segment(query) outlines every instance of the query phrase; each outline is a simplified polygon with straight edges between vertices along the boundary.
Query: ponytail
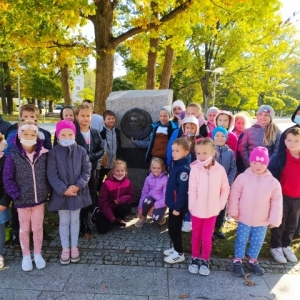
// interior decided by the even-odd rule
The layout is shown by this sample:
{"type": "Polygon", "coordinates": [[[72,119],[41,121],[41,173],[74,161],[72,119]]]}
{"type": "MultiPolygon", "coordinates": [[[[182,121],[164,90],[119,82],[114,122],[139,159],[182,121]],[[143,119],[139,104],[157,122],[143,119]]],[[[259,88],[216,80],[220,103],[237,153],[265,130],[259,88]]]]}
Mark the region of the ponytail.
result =
{"type": "Polygon", "coordinates": [[[279,129],[276,124],[272,121],[271,121],[269,125],[266,128],[263,141],[265,145],[265,146],[269,146],[273,144],[275,144],[277,132],[279,129]]]}

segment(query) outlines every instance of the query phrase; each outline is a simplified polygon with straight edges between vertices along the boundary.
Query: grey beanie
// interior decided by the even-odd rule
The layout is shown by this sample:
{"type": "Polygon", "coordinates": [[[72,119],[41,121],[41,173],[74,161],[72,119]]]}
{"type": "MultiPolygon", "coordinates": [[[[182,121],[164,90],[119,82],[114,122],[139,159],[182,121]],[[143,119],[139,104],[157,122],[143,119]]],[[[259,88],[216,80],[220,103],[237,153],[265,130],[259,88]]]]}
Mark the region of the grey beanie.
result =
{"type": "Polygon", "coordinates": [[[269,105],[263,105],[261,106],[260,106],[257,112],[257,116],[260,113],[266,113],[270,115],[271,119],[274,119],[274,114],[275,116],[274,109],[269,105]]]}
{"type": "Polygon", "coordinates": [[[172,115],[171,108],[170,106],[164,106],[162,107],[161,107],[160,111],[164,110],[165,111],[168,113],[170,119],[172,115]]]}
{"type": "Polygon", "coordinates": [[[212,107],[208,108],[208,109],[206,114],[207,118],[210,113],[214,113],[218,114],[219,113],[219,109],[216,107],[212,107]]]}

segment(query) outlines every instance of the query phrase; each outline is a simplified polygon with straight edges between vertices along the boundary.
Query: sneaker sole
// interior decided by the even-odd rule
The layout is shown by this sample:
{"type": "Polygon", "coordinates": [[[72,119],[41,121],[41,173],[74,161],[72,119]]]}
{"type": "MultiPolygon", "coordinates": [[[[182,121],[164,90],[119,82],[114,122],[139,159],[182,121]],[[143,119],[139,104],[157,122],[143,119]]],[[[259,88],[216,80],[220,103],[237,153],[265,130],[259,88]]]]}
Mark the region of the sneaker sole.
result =
{"type": "Polygon", "coordinates": [[[298,259],[294,260],[290,259],[287,257],[286,256],[287,261],[294,263],[298,263],[298,259]]]}
{"type": "Polygon", "coordinates": [[[277,259],[273,256],[272,252],[270,252],[273,259],[277,262],[282,264],[286,264],[287,262],[287,260],[283,261],[284,260],[281,261],[277,259]]]}
{"type": "Polygon", "coordinates": [[[203,276],[208,276],[210,273],[210,271],[206,272],[206,273],[199,271],[199,274],[203,276]]]}
{"type": "Polygon", "coordinates": [[[255,274],[261,276],[265,275],[264,274],[264,272],[262,273],[258,273],[254,271],[246,264],[247,269],[250,269],[248,270],[255,274]]]}
{"type": "Polygon", "coordinates": [[[192,271],[190,268],[188,269],[191,274],[194,274],[196,275],[200,272],[198,271],[192,271]]]}
{"type": "Polygon", "coordinates": [[[62,265],[66,265],[70,264],[70,260],[66,261],[64,261],[60,260],[60,264],[62,265]]]}
{"type": "Polygon", "coordinates": [[[72,258],[69,260],[73,263],[75,263],[80,261],[80,257],[76,258],[75,259],[73,258],[72,258]]]}
{"type": "Polygon", "coordinates": [[[165,263],[172,264],[180,263],[185,261],[185,257],[184,259],[179,259],[175,261],[174,260],[170,261],[166,261],[167,256],[164,260],[165,263]]]}

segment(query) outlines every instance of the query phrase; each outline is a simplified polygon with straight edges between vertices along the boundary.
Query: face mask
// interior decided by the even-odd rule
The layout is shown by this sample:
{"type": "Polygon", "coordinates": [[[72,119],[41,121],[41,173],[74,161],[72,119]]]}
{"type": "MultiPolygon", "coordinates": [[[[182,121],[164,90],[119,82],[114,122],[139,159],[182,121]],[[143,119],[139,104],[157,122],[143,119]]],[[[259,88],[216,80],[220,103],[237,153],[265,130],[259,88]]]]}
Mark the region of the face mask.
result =
{"type": "Polygon", "coordinates": [[[192,137],[196,136],[192,133],[187,133],[183,134],[183,137],[192,137]]]}
{"type": "Polygon", "coordinates": [[[34,146],[37,142],[37,140],[36,139],[32,140],[22,139],[21,137],[20,142],[21,144],[27,147],[29,147],[34,146]]]}
{"type": "Polygon", "coordinates": [[[125,176],[126,175],[122,176],[118,176],[114,175],[112,176],[118,180],[122,180],[125,176]]]}
{"type": "Polygon", "coordinates": [[[64,147],[67,147],[73,145],[75,143],[75,139],[71,139],[65,140],[67,139],[62,139],[60,140],[59,141],[60,145],[64,147]]]}
{"type": "Polygon", "coordinates": [[[300,115],[296,115],[294,119],[294,122],[299,125],[300,125],[300,115]]]}
{"type": "Polygon", "coordinates": [[[206,167],[210,164],[213,158],[212,157],[211,155],[207,160],[203,161],[201,161],[197,159],[197,162],[203,166],[206,167]]]}

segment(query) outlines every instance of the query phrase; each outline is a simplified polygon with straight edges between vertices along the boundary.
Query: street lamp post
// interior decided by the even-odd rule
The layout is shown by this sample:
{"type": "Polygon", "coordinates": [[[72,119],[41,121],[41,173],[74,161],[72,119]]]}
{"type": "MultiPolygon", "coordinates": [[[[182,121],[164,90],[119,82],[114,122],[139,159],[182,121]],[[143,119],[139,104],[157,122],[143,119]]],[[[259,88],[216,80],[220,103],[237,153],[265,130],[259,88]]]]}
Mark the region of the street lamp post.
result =
{"type": "Polygon", "coordinates": [[[214,73],[214,78],[213,83],[212,83],[214,87],[213,92],[213,106],[215,105],[216,89],[217,84],[219,84],[219,82],[217,80],[217,75],[222,73],[225,69],[226,68],[219,67],[213,70],[208,69],[204,71],[214,73]]]}

